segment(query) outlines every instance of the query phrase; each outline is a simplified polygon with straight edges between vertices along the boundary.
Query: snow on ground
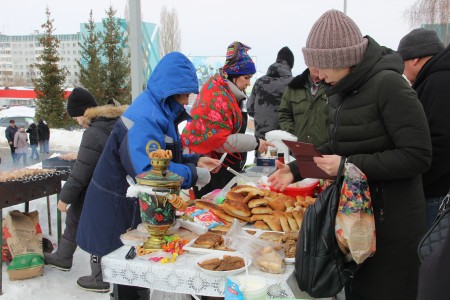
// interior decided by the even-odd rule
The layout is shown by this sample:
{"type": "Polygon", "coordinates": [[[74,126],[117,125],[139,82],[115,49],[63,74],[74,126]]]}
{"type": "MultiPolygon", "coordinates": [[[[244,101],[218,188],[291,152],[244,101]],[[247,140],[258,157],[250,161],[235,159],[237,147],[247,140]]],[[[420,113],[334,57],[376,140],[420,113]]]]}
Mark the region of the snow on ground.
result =
{"type": "MultiPolygon", "coordinates": [[[[109,294],[102,294],[85,291],[77,287],[76,280],[81,276],[90,275],[89,254],[78,248],[75,253],[73,266],[71,271],[65,272],[45,266],[43,276],[33,278],[24,280],[10,281],[6,271],[6,264],[3,264],[2,271],[3,295],[0,296],[0,300],[35,299],[41,300],[54,299],[65,299],[69,300],[76,299],[105,300],[110,299],[109,294]]],[[[52,236],[48,235],[49,231],[47,209],[47,199],[43,198],[31,201],[29,207],[30,211],[38,210],[40,223],[43,231],[43,236],[48,238],[56,244],[57,227],[56,220],[56,206],[57,202],[56,195],[50,195],[50,216],[52,232],[52,236]]],[[[51,129],[50,144],[50,148],[52,152],[63,151],[77,151],[81,140],[82,131],[70,131],[55,129],[51,129]]],[[[16,209],[24,212],[24,204],[21,204],[3,209],[3,217],[6,217],[7,212],[16,209]]],[[[1,133],[0,138],[0,147],[8,147],[5,137],[1,133]]],[[[62,217],[62,223],[64,228],[65,215],[63,212],[62,217]]],[[[5,128],[0,128],[0,133],[4,132],[5,128]]]]}

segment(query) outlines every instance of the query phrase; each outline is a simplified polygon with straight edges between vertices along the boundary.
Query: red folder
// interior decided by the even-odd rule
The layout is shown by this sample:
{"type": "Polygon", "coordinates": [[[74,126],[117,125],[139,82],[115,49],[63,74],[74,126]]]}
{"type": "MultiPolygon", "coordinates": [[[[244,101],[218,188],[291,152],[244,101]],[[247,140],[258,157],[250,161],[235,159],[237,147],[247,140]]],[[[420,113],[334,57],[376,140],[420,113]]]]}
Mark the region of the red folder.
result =
{"type": "Polygon", "coordinates": [[[313,157],[322,157],[322,155],[316,148],[313,144],[283,140],[282,140],[288,147],[296,159],[298,170],[299,168],[300,173],[303,178],[331,179],[334,179],[335,177],[329,175],[319,168],[313,160],[313,157]]]}

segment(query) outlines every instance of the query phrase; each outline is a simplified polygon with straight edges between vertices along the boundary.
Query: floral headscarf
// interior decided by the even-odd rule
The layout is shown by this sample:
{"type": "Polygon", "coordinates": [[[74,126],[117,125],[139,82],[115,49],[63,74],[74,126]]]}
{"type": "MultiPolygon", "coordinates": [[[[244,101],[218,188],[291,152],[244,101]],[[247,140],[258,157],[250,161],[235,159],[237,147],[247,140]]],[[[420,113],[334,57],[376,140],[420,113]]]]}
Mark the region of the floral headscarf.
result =
{"type": "Polygon", "coordinates": [[[207,81],[203,86],[191,110],[192,121],[188,122],[181,135],[182,142],[184,147],[188,147],[190,151],[202,154],[209,154],[214,150],[220,148],[225,142],[230,134],[237,133],[242,125],[242,112],[236,99],[228,84],[221,75],[216,74],[207,81]]]}
{"type": "Polygon", "coordinates": [[[222,77],[227,78],[227,75],[240,75],[255,74],[256,70],[255,65],[251,58],[247,53],[251,48],[239,42],[236,41],[228,46],[226,56],[226,61],[224,66],[220,69],[222,77]]]}

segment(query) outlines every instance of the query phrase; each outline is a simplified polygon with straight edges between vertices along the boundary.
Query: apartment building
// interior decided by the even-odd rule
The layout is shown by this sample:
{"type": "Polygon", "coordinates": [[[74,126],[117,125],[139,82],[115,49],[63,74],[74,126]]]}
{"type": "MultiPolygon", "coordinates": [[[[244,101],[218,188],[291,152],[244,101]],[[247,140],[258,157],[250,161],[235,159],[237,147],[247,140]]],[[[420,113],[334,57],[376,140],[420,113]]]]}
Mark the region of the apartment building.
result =
{"type": "MultiPolygon", "coordinates": [[[[39,78],[41,74],[38,69],[33,66],[35,63],[39,63],[39,56],[42,54],[43,48],[39,41],[39,31],[35,30],[31,35],[5,35],[0,33],[0,87],[15,86],[19,86],[32,87],[32,79],[39,78]]],[[[54,34],[60,41],[58,52],[60,59],[60,67],[65,67],[68,71],[65,84],[67,88],[75,87],[80,85],[78,77],[79,69],[77,62],[81,59],[81,45],[83,36],[88,36],[85,27],[85,23],[80,23],[80,32],[72,34],[54,34]]],[[[144,60],[143,78],[147,78],[159,60],[159,55],[158,28],[156,24],[146,22],[142,22],[142,27],[143,33],[142,44],[144,60]]],[[[128,26],[124,19],[119,19],[121,26],[125,32],[128,26]]],[[[103,31],[103,24],[100,22],[95,24],[99,31],[103,31]]],[[[86,63],[81,61],[82,64],[86,63]]]]}

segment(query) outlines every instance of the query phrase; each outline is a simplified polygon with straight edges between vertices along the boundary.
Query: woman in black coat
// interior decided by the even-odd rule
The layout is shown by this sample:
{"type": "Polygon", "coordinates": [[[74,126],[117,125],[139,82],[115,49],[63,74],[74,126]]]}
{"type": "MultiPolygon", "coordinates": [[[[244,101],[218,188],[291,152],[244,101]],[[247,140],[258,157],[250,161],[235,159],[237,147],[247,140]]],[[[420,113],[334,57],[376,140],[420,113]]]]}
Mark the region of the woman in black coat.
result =
{"type": "MultiPolygon", "coordinates": [[[[381,46],[369,36],[363,37],[355,22],[340,11],[332,10],[322,15],[313,27],[303,50],[306,64],[319,69],[319,78],[332,86],[327,92],[330,112],[329,117],[330,141],[319,148],[324,157],[313,157],[317,166],[331,176],[336,176],[341,159],[345,159],[359,168],[368,178],[374,211],[376,231],[376,253],[361,264],[355,276],[346,289],[346,299],[385,299],[408,300],[417,298],[417,291],[419,262],[416,252],[417,246],[425,230],[425,201],[422,185],[421,174],[427,170],[431,163],[431,140],[425,114],[416,94],[402,76],[403,64],[401,57],[390,49],[381,46]]],[[[278,165],[280,169],[269,178],[276,190],[284,189],[288,183],[302,178],[295,164],[286,166],[278,165]]]]}

